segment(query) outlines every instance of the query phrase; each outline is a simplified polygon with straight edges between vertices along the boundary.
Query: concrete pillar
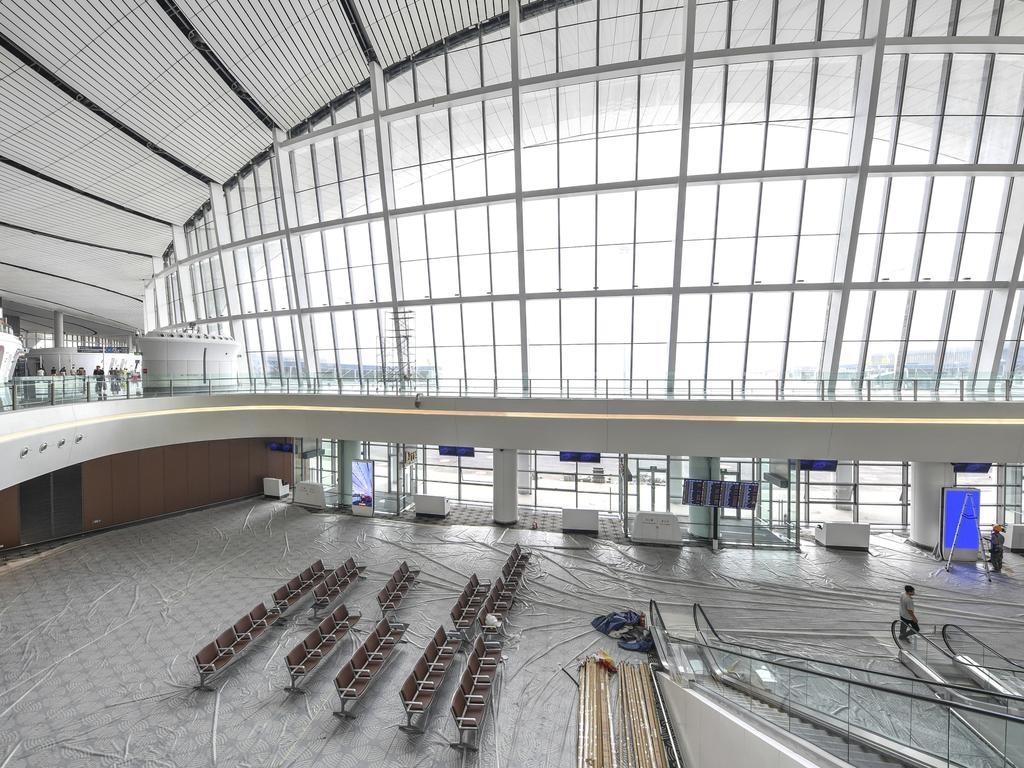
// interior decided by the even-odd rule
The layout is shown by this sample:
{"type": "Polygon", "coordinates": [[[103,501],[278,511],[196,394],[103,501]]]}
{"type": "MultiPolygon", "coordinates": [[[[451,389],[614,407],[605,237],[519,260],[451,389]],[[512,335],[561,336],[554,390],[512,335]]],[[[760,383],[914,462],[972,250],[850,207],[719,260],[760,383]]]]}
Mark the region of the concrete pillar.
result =
{"type": "Polygon", "coordinates": [[[53,311],[53,347],[60,347],[64,346],[64,313],[60,311],[53,311]]]}
{"type": "MultiPolygon", "coordinates": [[[[713,535],[713,522],[714,508],[702,506],[689,506],[689,533],[697,537],[710,539],[713,535]]],[[[721,480],[720,459],[716,457],[710,457],[690,456],[689,461],[688,477],[695,479],[721,480]]]]}
{"type": "Polygon", "coordinates": [[[493,450],[493,519],[496,524],[503,525],[514,525],[518,520],[518,466],[517,451],[513,449],[497,449],[493,450]]]}
{"type": "Polygon", "coordinates": [[[942,505],[942,488],[954,486],[955,477],[951,463],[927,462],[910,462],[910,540],[917,545],[931,549],[939,543],[941,535],[942,505]]]}

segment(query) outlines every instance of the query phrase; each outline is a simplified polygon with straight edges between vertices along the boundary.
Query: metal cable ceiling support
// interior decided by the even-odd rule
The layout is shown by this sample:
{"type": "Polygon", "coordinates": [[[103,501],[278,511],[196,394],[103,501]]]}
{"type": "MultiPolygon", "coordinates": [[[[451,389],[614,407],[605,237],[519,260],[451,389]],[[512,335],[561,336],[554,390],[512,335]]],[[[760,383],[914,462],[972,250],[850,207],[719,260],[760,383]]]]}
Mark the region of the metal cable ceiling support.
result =
{"type": "Polygon", "coordinates": [[[0,163],[4,164],[51,184],[127,213],[170,227],[171,222],[151,216],[142,212],[132,209],[73,186],[24,165],[0,154],[0,163]]]}
{"type": "MultiPolygon", "coordinates": [[[[156,0],[159,6],[215,72],[247,108],[270,130],[280,129],[276,122],[248,91],[205,40],[202,35],[173,0],[156,0]]],[[[213,181],[207,178],[207,182],[213,181]]]]}
{"type": "Polygon", "coordinates": [[[362,50],[367,62],[380,62],[360,17],[352,1],[353,0],[339,0],[339,3],[352,30],[357,42],[362,50]]]}
{"type": "Polygon", "coordinates": [[[210,177],[171,154],[114,116],[63,80],[0,31],[0,46],[26,66],[78,103],[162,159],[206,184],[213,182],[210,177]]]}

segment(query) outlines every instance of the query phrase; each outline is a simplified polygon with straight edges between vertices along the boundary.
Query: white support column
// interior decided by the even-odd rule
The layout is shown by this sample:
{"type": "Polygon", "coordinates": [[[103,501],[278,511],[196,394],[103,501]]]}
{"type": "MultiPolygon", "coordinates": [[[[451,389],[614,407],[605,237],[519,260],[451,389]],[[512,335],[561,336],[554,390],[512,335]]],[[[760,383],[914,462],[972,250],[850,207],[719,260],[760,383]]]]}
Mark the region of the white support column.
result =
{"type": "Polygon", "coordinates": [[[690,130],[693,69],[693,58],[696,18],[696,2],[687,2],[686,9],[684,36],[684,57],[681,69],[680,98],[680,120],[681,126],[678,193],[677,200],[677,217],[674,247],[674,257],[667,376],[667,391],[673,394],[675,387],[675,376],[679,322],[680,291],[684,229],[684,216],[686,203],[688,166],[688,143],[690,130]]]}
{"type": "MultiPolygon", "coordinates": [[[[194,299],[194,290],[192,285],[191,270],[187,264],[176,268],[184,321],[190,323],[196,322],[197,318],[194,299]]],[[[186,239],[183,226],[179,225],[172,225],[172,240],[174,247],[175,259],[186,258],[188,254],[186,239]]]]}
{"type": "MultiPolygon", "coordinates": [[[[386,102],[385,97],[386,91],[382,68],[376,60],[370,63],[370,80],[379,182],[381,193],[381,201],[391,296],[391,300],[388,305],[392,312],[396,339],[400,338],[401,332],[397,309],[399,303],[404,297],[401,268],[395,244],[397,237],[396,226],[391,213],[395,206],[395,200],[390,141],[389,125],[382,115],[386,102]]],[[[361,340],[361,345],[366,346],[365,340],[361,340]]],[[[401,354],[400,346],[397,354],[401,354]]]]}
{"type": "Polygon", "coordinates": [[[518,473],[517,458],[517,451],[513,449],[502,449],[494,448],[493,453],[493,519],[496,524],[503,525],[514,525],[518,520],[518,488],[517,477],[518,473]]]}
{"type": "Polygon", "coordinates": [[[917,545],[930,549],[934,548],[940,541],[942,525],[942,488],[954,486],[955,480],[952,464],[935,462],[911,462],[910,471],[910,540],[917,545]]]}
{"type": "Polygon", "coordinates": [[[283,216],[282,229],[286,257],[290,266],[296,307],[293,308],[299,330],[299,339],[303,357],[303,379],[316,378],[316,368],[315,349],[311,327],[306,311],[309,303],[305,272],[298,236],[293,234],[291,227],[298,222],[291,164],[291,153],[281,150],[281,142],[288,138],[282,130],[274,130],[273,160],[280,189],[283,216]]]}
{"type": "Polygon", "coordinates": [[[511,63],[511,104],[512,114],[515,197],[517,236],[518,286],[520,317],[521,370],[523,391],[527,391],[529,387],[530,372],[528,363],[527,322],[525,299],[525,246],[524,239],[522,165],[521,91],[520,82],[520,0],[509,0],[510,53],[511,63]]]}
{"type": "Polygon", "coordinates": [[[837,295],[833,293],[826,332],[821,376],[830,380],[830,388],[834,388],[838,373],[860,225],[864,202],[884,55],[886,30],[889,12],[889,0],[873,0],[869,5],[866,37],[874,38],[872,48],[861,54],[857,98],[851,140],[851,165],[859,166],[857,177],[848,181],[841,218],[840,233],[836,259],[835,275],[842,277],[842,286],[837,295]]]}
{"type": "Polygon", "coordinates": [[[218,256],[221,264],[229,315],[234,316],[240,315],[242,311],[239,298],[237,274],[232,250],[229,246],[231,239],[227,208],[222,186],[220,184],[211,182],[209,188],[214,235],[216,239],[218,256]]]}
{"type": "Polygon", "coordinates": [[[52,346],[56,348],[64,346],[64,313],[60,311],[53,311],[53,342],[52,346]]]}

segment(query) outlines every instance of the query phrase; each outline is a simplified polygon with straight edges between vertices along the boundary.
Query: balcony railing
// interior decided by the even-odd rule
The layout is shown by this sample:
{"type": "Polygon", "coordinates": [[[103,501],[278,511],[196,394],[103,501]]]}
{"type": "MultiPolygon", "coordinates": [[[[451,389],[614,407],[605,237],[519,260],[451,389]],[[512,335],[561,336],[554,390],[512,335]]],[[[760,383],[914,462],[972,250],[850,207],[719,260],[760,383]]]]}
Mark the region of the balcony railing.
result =
{"type": "Polygon", "coordinates": [[[548,399],[625,399],[691,401],[858,402],[1024,402],[1024,378],[1004,379],[917,379],[900,382],[875,379],[717,379],[713,380],[615,379],[451,379],[427,377],[398,380],[344,376],[268,376],[204,377],[197,375],[161,377],[132,375],[124,376],[33,376],[13,379],[0,389],[0,411],[91,401],[204,394],[322,394],[445,397],[495,397],[548,399]]]}

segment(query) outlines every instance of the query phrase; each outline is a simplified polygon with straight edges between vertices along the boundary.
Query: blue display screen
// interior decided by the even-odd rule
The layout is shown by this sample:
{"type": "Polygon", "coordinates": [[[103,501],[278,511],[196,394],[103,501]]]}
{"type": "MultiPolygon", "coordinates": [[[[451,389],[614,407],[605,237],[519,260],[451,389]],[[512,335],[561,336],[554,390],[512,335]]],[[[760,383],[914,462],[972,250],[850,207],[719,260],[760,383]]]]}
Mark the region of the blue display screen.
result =
{"type": "Polygon", "coordinates": [[[473,447],[463,446],[439,446],[438,449],[439,455],[448,456],[475,457],[475,450],[473,447]]]}
{"type": "Polygon", "coordinates": [[[978,519],[980,507],[980,490],[975,488],[944,488],[943,493],[943,549],[947,551],[954,549],[977,550],[979,546],[980,529],[978,519]]]}
{"type": "Polygon", "coordinates": [[[831,472],[837,472],[838,461],[834,460],[812,459],[799,459],[799,470],[804,471],[831,472]]]}
{"type": "Polygon", "coordinates": [[[601,459],[601,454],[597,452],[563,451],[559,451],[559,458],[561,462],[575,462],[600,463],[601,459]]]}

